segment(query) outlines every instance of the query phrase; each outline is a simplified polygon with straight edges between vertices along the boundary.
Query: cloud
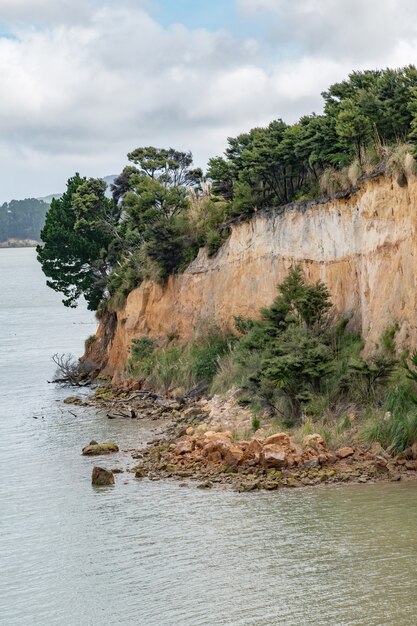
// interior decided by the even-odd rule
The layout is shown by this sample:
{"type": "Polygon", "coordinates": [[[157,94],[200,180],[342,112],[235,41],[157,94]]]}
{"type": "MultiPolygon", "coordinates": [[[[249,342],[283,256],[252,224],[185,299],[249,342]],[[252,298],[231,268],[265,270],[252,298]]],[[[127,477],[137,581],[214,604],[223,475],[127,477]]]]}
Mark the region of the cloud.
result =
{"type": "MultiPolygon", "coordinates": [[[[140,145],[170,146],[192,150],[199,165],[205,166],[208,158],[224,151],[227,138],[280,117],[290,122],[307,113],[321,110],[320,92],[362,64],[404,65],[416,57],[417,45],[411,32],[417,12],[408,1],[403,1],[412,11],[403,23],[402,36],[397,22],[392,21],[393,36],[389,39],[381,32],[387,49],[381,51],[378,43],[364,50],[360,38],[345,46],[341,33],[325,33],[346,19],[346,32],[353,30],[354,18],[346,11],[326,13],[323,7],[336,6],[336,1],[239,0],[240,10],[250,17],[266,11],[271,40],[235,38],[225,30],[190,29],[178,24],[163,28],[147,9],[148,2],[117,0],[12,0],[0,0],[0,15],[13,14],[13,21],[7,22],[13,38],[0,37],[0,78],[2,89],[0,101],[0,193],[3,200],[30,195],[44,195],[64,188],[66,179],[76,171],[93,176],[119,172],[127,160],[125,154],[140,145]],[[276,35],[283,30],[284,49],[277,46],[276,35]],[[37,27],[31,21],[35,6],[37,13],[37,27]],[[286,54],[270,54],[276,49],[286,54]]],[[[386,2],[385,20],[394,16],[394,2],[386,2]]],[[[371,9],[364,5],[363,12],[369,28],[371,9]]],[[[355,0],[349,6],[356,8],[355,0]]]]}
{"type": "Polygon", "coordinates": [[[387,54],[394,51],[404,39],[417,38],[417,4],[412,0],[351,0],[344,2],[337,0],[255,0],[237,0],[237,4],[243,14],[253,16],[267,14],[270,36],[281,45],[290,42],[295,50],[310,54],[325,54],[334,59],[348,59],[354,62],[368,60],[383,61],[387,54]]]}
{"type": "MultiPolygon", "coordinates": [[[[14,39],[0,39],[0,77],[4,96],[0,100],[0,154],[9,154],[0,168],[2,193],[10,196],[16,177],[9,169],[16,168],[25,172],[20,178],[19,194],[40,194],[63,186],[67,177],[76,170],[93,175],[119,171],[125,162],[125,153],[140,145],[172,146],[193,150],[197,162],[204,166],[209,158],[224,150],[227,136],[234,135],[279,116],[294,119],[319,101],[318,91],[300,76],[300,85],[310,85],[299,90],[294,85],[297,73],[306,71],[303,65],[287,65],[269,72],[261,66],[258,45],[253,40],[239,41],[224,31],[189,30],[179,24],[165,29],[144,10],[107,7],[91,12],[87,21],[74,24],[55,24],[43,29],[19,26],[14,39]]],[[[323,74],[323,88],[334,74],[335,67],[327,67],[323,74]]]]}

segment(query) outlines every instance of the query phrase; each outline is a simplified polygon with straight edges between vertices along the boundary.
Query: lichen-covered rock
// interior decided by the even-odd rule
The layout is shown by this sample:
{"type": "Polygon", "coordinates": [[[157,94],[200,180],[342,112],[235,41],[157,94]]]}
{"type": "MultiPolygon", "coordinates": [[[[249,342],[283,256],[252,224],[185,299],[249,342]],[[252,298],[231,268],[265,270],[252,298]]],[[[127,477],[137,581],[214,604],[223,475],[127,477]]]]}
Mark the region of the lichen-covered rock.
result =
{"type": "Polygon", "coordinates": [[[94,466],[92,473],[92,484],[96,486],[103,486],[114,485],[115,481],[113,472],[97,466],[94,466]]]}
{"type": "Polygon", "coordinates": [[[82,450],[82,454],[86,456],[91,456],[104,455],[120,451],[116,443],[112,442],[105,442],[100,444],[92,442],[86,446],[82,450]]]}

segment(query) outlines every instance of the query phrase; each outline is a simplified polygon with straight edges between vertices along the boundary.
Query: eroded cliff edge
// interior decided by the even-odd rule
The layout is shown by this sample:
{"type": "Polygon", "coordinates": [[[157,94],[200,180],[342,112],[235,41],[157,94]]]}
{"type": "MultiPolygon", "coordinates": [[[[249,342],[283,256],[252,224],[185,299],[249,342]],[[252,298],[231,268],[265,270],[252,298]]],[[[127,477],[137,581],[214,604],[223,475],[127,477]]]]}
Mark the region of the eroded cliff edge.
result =
{"type": "Polygon", "coordinates": [[[271,303],[276,294],[276,288],[292,264],[300,263],[309,281],[323,280],[328,287],[336,312],[350,317],[350,326],[360,332],[366,341],[366,350],[372,350],[386,327],[396,321],[399,325],[397,336],[398,346],[417,347],[416,318],[416,269],[417,178],[411,178],[406,186],[399,186],[395,180],[379,177],[362,182],[359,190],[347,197],[314,204],[298,205],[257,213],[246,220],[234,223],[229,238],[213,258],[208,258],[203,249],[183,274],[171,277],[164,287],[147,281],[130,293],[124,308],[117,312],[117,319],[110,324],[107,316],[100,322],[96,340],[91,347],[90,358],[99,360],[104,374],[119,377],[127,361],[132,338],[145,335],[165,339],[169,334],[185,340],[213,321],[221,327],[231,327],[234,316],[257,317],[260,308],[271,303]]]}

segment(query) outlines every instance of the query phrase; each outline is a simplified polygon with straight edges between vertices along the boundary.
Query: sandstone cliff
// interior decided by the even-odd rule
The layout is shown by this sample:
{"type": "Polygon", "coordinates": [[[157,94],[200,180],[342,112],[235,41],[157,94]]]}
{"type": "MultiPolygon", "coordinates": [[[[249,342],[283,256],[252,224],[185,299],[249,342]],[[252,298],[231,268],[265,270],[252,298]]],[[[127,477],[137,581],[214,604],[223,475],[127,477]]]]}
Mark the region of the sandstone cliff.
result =
{"type": "Polygon", "coordinates": [[[120,374],[127,359],[132,338],[144,335],[161,338],[174,333],[180,338],[188,338],[213,320],[224,328],[230,326],[235,315],[256,317],[260,307],[270,304],[276,294],[276,286],[283,278],[291,265],[300,262],[309,281],[322,280],[328,286],[336,312],[350,317],[350,324],[366,339],[366,350],[372,350],[386,327],[395,321],[399,323],[398,346],[417,346],[416,318],[417,198],[417,178],[413,178],[403,188],[391,179],[379,177],[362,183],[358,191],[345,198],[288,207],[259,213],[248,219],[234,224],[229,238],[213,258],[207,258],[204,249],[183,274],[170,278],[164,287],[148,282],[143,284],[129,295],[125,307],[117,313],[117,322],[110,334],[107,321],[100,323],[92,356],[100,353],[105,374],[120,374]]]}

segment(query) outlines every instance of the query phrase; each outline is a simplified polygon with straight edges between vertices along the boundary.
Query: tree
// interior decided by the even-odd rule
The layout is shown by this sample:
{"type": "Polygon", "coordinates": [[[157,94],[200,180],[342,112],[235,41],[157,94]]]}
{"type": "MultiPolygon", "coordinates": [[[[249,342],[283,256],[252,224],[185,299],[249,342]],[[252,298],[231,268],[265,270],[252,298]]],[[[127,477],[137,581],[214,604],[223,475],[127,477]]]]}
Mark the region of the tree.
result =
{"type": "Polygon", "coordinates": [[[201,168],[192,168],[193,158],[191,152],[183,152],[172,149],[160,149],[153,147],[140,147],[128,154],[128,159],[132,162],[140,167],[140,173],[152,179],[158,179],[160,183],[167,187],[199,187],[203,176],[201,168]]]}
{"type": "Polygon", "coordinates": [[[287,404],[286,416],[292,419],[299,419],[304,405],[310,400],[312,394],[318,391],[322,381],[333,369],[332,334],[328,327],[328,311],[331,306],[327,289],[323,283],[307,284],[303,276],[300,266],[293,267],[279,287],[279,294],[270,307],[261,310],[261,321],[252,322],[248,327],[246,334],[239,342],[238,350],[241,363],[251,362],[251,355],[258,353],[258,366],[250,377],[250,389],[276,410],[279,398],[284,398],[287,404]]]}
{"type": "Polygon", "coordinates": [[[358,105],[351,99],[346,99],[342,104],[336,122],[336,129],[340,138],[346,140],[355,146],[356,154],[360,164],[362,162],[361,149],[365,146],[371,135],[372,128],[369,118],[362,114],[358,105]]]}
{"type": "Polygon", "coordinates": [[[106,184],[100,179],[85,179],[77,174],[67,182],[67,189],[61,198],[52,200],[51,206],[46,216],[45,225],[41,233],[43,244],[37,247],[38,259],[42,266],[44,274],[48,277],[47,284],[53,289],[64,294],[63,302],[66,306],[76,307],[79,297],[84,296],[90,310],[96,310],[105,292],[107,279],[110,268],[108,260],[108,252],[114,237],[115,227],[119,214],[113,203],[105,195],[106,184]]]}

